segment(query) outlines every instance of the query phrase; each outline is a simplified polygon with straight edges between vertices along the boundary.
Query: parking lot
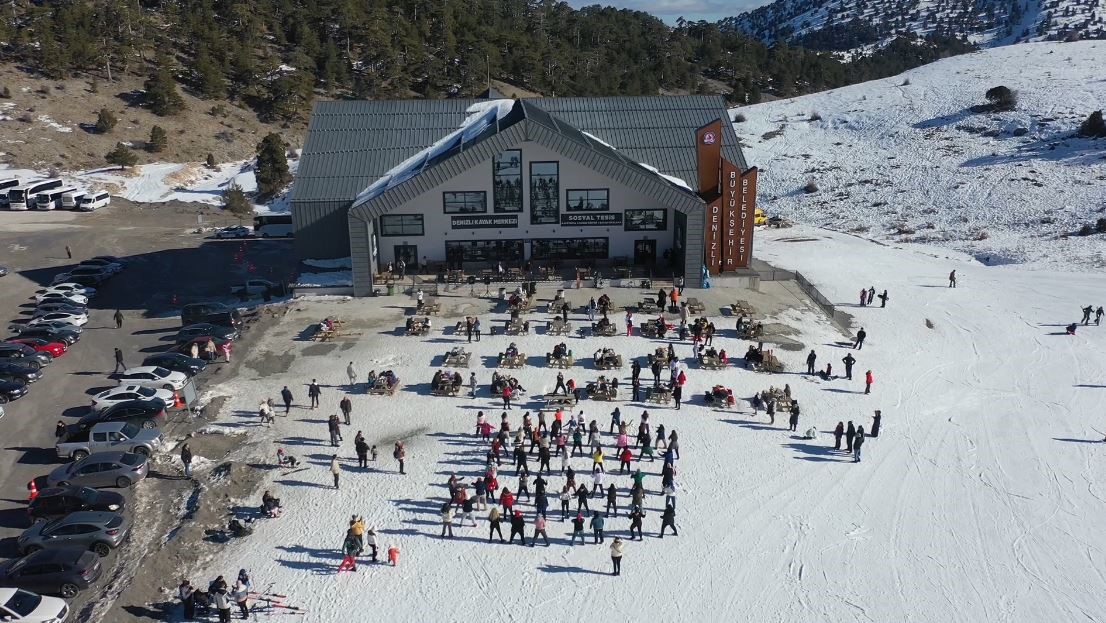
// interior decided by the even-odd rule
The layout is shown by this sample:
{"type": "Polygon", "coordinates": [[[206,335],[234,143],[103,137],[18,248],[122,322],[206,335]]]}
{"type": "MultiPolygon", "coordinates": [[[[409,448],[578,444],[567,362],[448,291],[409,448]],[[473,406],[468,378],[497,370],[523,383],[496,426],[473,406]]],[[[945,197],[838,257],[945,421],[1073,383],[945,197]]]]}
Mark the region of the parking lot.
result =
{"type": "MultiPolygon", "coordinates": [[[[45,377],[31,385],[28,395],[4,406],[6,415],[0,422],[0,475],[0,557],[16,556],[15,539],[30,524],[26,514],[27,483],[62,464],[54,450],[54,426],[59,420],[71,424],[87,411],[91,394],[116,385],[110,377],[114,364],[113,349],[121,349],[126,365],[135,366],[148,354],[169,349],[180,323],[179,310],[182,304],[213,299],[231,301],[231,287],[252,277],[287,281],[296,270],[289,240],[214,240],[196,233],[197,213],[211,210],[188,204],[141,206],[118,200],[108,208],[92,214],[65,212],[0,212],[0,264],[9,267],[10,274],[0,279],[0,318],[9,322],[27,320],[34,308],[33,293],[82,259],[98,255],[115,255],[126,261],[125,271],[106,282],[89,302],[89,320],[79,342],[43,370],[45,377]],[[116,329],[113,315],[118,308],[124,316],[123,329],[116,329]]],[[[91,620],[97,616],[96,603],[108,590],[120,590],[148,548],[165,535],[143,513],[145,508],[168,505],[192,486],[165,460],[154,460],[148,480],[125,494],[136,498],[131,506],[136,528],[126,546],[106,559],[106,572],[95,588],[82,592],[70,605],[82,615],[73,620],[91,620]]],[[[164,433],[171,442],[200,425],[183,410],[171,412],[164,433]]],[[[212,364],[196,380],[201,391],[206,383],[232,375],[237,362],[212,364]]],[[[250,334],[264,321],[255,323],[236,347],[249,349],[250,334]]]]}

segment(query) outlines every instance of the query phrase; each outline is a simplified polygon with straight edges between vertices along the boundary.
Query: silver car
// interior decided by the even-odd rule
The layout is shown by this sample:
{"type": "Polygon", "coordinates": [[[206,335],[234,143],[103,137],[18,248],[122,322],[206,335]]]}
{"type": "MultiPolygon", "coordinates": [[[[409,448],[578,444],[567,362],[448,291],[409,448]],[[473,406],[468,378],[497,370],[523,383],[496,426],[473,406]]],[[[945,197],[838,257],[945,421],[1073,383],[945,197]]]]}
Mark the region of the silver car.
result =
{"type": "Polygon", "coordinates": [[[48,487],[71,485],[95,487],[113,487],[126,488],[144,479],[148,471],[147,457],[137,454],[116,451],[93,453],[80,460],[57,468],[47,476],[48,487]]]}
{"type": "Polygon", "coordinates": [[[80,511],[52,521],[38,521],[18,537],[17,544],[20,553],[27,554],[49,548],[72,547],[80,547],[88,549],[102,557],[108,555],[113,549],[117,548],[127,535],[132,522],[122,515],[108,512],[80,511]]]}

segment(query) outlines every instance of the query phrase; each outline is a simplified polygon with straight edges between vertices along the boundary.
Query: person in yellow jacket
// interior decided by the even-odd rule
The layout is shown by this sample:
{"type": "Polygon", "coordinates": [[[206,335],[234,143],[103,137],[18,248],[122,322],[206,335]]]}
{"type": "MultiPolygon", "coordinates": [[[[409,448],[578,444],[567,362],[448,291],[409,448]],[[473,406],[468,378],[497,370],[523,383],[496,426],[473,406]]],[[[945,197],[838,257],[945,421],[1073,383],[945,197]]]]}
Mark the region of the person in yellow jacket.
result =
{"type": "Polygon", "coordinates": [[[593,460],[593,472],[597,467],[599,471],[605,471],[604,464],[604,460],[603,453],[601,449],[597,449],[592,456],[593,460]]]}
{"type": "Polygon", "coordinates": [[[361,542],[363,549],[364,547],[364,539],[365,527],[364,518],[352,514],[349,528],[353,535],[357,537],[361,542]]]}

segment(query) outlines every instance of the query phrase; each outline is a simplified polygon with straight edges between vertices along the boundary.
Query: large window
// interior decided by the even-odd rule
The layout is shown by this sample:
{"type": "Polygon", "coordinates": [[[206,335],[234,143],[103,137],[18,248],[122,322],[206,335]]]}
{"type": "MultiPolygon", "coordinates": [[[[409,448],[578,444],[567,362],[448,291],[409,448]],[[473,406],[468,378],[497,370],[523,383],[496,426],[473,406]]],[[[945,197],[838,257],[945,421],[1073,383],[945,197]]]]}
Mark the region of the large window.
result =
{"type": "Polygon", "coordinates": [[[584,190],[568,190],[566,193],[566,211],[599,211],[604,212],[609,210],[609,191],[606,189],[586,189],[584,190]]]}
{"type": "Polygon", "coordinates": [[[520,150],[507,150],[497,155],[493,160],[493,213],[517,213],[522,211],[522,159],[520,150]]]}
{"type": "Polygon", "coordinates": [[[487,212],[486,191],[466,191],[464,192],[443,192],[444,213],[448,214],[462,214],[483,213],[487,212]]]}
{"type": "Polygon", "coordinates": [[[446,241],[446,256],[454,261],[477,262],[489,262],[502,261],[516,264],[523,261],[524,245],[522,240],[483,240],[479,241],[446,241]]]}
{"type": "Polygon", "coordinates": [[[396,215],[384,215],[379,217],[380,233],[381,236],[420,236],[424,235],[423,215],[419,214],[408,214],[402,215],[398,214],[396,215]]]}
{"type": "Polygon", "coordinates": [[[531,254],[533,259],[606,259],[609,254],[608,238],[572,238],[568,239],[536,239],[532,241],[531,254]]]}
{"type": "Polygon", "coordinates": [[[624,217],[624,227],[625,231],[663,231],[667,230],[667,210],[663,209],[640,209],[638,210],[626,210],[624,217]]]}
{"type": "Polygon", "coordinates": [[[559,200],[559,162],[531,162],[530,167],[530,204],[531,224],[535,225],[550,224],[559,224],[560,217],[559,200]]]}

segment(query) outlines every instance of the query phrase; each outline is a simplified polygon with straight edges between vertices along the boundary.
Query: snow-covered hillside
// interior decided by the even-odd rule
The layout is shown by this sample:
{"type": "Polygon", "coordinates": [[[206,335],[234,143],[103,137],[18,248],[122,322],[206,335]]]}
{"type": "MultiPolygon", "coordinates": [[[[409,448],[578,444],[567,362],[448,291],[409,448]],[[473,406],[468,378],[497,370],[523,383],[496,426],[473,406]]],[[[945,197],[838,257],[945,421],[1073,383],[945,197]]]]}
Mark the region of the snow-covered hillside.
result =
{"type": "Polygon", "coordinates": [[[801,43],[809,48],[838,50],[855,49],[870,45],[878,47],[899,35],[914,34],[925,36],[936,34],[962,37],[983,46],[1002,45],[1024,41],[1063,40],[1070,36],[1100,39],[1106,37],[1106,0],[1029,0],[1025,2],[1002,0],[979,0],[968,3],[936,2],[925,0],[779,0],[727,21],[732,25],[768,43],[780,40],[801,43]]]}
{"type": "Polygon", "coordinates": [[[1106,83],[1102,76],[1106,42],[1040,43],[1004,47],[947,59],[894,77],[817,94],[732,110],[747,120],[734,123],[750,164],[761,167],[760,204],[767,212],[880,240],[928,243],[965,251],[988,263],[1024,262],[1042,266],[1106,267],[1106,236],[1061,237],[1106,215],[1106,141],[1074,137],[1082,120],[1095,110],[1106,107],[1106,83]],[[1020,103],[1014,112],[976,114],[971,107],[984,103],[984,91],[999,84],[1018,91],[1020,103]],[[818,187],[813,193],[803,191],[809,181],[818,187]]]}

